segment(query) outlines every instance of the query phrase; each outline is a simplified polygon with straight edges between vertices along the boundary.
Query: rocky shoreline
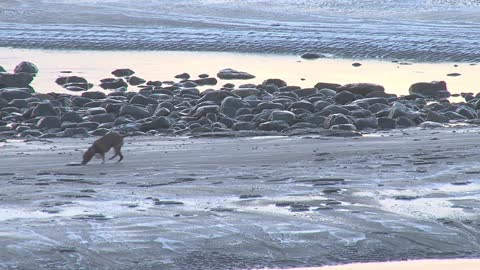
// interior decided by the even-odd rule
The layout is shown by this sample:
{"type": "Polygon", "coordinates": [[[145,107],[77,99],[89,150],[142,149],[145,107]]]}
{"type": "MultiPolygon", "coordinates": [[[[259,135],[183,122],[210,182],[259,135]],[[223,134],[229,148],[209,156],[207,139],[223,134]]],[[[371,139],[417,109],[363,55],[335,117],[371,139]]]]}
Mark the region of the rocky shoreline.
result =
{"type": "Polygon", "coordinates": [[[219,87],[221,80],[245,80],[256,78],[252,74],[231,69],[220,70],[215,77],[203,73],[196,79],[185,73],[175,76],[174,80],[166,81],[160,80],[150,81],[137,77],[132,69],[117,69],[112,72],[113,77],[102,79],[98,85],[103,91],[89,90],[95,85],[84,78],[64,72],[55,82],[75,94],[51,93],[37,93],[30,85],[39,69],[31,62],[21,62],[10,73],[0,66],[0,137],[32,137],[45,138],[102,135],[112,129],[132,135],[206,136],[294,135],[311,133],[332,136],[355,136],[380,130],[397,129],[415,127],[442,127],[449,123],[477,123],[479,118],[480,96],[469,93],[462,94],[464,102],[452,103],[448,99],[451,95],[445,82],[421,82],[411,85],[408,95],[400,96],[387,93],[383,86],[369,83],[340,84],[320,82],[309,89],[290,85],[280,79],[269,79],[260,84],[245,84],[237,86],[229,82],[219,87]]]}

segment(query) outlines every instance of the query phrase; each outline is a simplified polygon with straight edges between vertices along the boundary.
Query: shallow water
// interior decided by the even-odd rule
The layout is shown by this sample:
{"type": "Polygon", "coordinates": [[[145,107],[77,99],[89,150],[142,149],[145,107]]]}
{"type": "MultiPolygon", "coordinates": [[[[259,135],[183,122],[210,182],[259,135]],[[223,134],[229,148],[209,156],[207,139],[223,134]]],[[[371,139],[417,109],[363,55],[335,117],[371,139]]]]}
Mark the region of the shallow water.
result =
{"type": "Polygon", "coordinates": [[[74,2],[65,0],[20,0],[0,3],[0,46],[32,48],[115,50],[159,50],[214,51],[295,54],[311,51],[322,53],[328,56],[355,58],[405,59],[420,61],[448,61],[475,62],[480,61],[479,43],[480,29],[480,5],[478,1],[412,0],[403,1],[377,0],[357,1],[341,0],[213,0],[209,1],[189,0],[170,1],[166,0],[149,1],[105,0],[83,0],[74,2]]]}
{"type": "MultiPolygon", "coordinates": [[[[10,71],[21,61],[27,60],[36,64],[41,71],[31,84],[37,92],[63,92],[67,91],[54,83],[57,76],[74,75],[85,77],[88,81],[98,85],[101,79],[113,76],[109,73],[115,69],[127,67],[136,71],[136,75],[147,80],[173,80],[175,75],[186,72],[194,78],[203,72],[215,77],[218,71],[225,68],[229,68],[249,72],[257,77],[251,80],[219,80],[219,85],[212,87],[217,90],[222,85],[229,82],[239,85],[249,83],[258,84],[269,78],[275,77],[283,79],[290,85],[297,85],[305,88],[312,87],[319,82],[329,82],[343,84],[361,82],[369,82],[383,85],[387,92],[401,95],[408,94],[408,90],[411,84],[422,81],[434,81],[445,80],[451,93],[472,92],[478,92],[478,75],[480,71],[480,65],[461,64],[455,67],[453,63],[414,63],[410,65],[403,65],[386,61],[361,60],[362,66],[357,68],[352,66],[352,60],[338,59],[320,59],[312,61],[304,60],[297,56],[209,52],[189,52],[167,51],[156,52],[134,51],[71,51],[16,49],[0,48],[0,65],[10,71]],[[455,72],[462,73],[457,77],[450,77],[446,74],[455,72]],[[62,71],[71,71],[71,74],[60,73],[62,71]]],[[[91,90],[102,90],[96,86],[91,90]]]]}

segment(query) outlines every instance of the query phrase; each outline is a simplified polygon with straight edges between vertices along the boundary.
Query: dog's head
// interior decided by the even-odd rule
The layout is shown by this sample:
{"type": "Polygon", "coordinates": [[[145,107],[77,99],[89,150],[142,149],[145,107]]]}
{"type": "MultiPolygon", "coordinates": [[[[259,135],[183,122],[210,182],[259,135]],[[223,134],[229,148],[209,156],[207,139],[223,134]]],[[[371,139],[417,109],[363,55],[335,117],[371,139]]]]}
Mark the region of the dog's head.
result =
{"type": "Polygon", "coordinates": [[[95,155],[95,151],[93,147],[91,147],[84,153],[83,158],[82,165],[86,165],[93,157],[95,155]]]}

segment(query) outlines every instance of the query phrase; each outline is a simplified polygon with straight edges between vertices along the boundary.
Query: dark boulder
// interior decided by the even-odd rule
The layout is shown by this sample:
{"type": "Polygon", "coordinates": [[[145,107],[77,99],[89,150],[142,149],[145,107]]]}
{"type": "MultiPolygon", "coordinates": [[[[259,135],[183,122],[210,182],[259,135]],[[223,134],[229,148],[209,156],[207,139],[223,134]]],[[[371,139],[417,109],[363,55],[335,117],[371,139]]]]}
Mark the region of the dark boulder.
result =
{"type": "Polygon", "coordinates": [[[33,81],[34,75],[30,73],[26,73],[22,72],[24,73],[0,73],[0,88],[13,87],[28,87],[31,82],[33,81]]]}
{"type": "Polygon", "coordinates": [[[117,77],[125,77],[133,75],[135,72],[132,70],[127,68],[123,68],[121,69],[117,69],[111,72],[111,74],[117,77]]]}
{"type": "Polygon", "coordinates": [[[346,84],[341,86],[336,89],[337,92],[348,91],[354,94],[365,96],[373,92],[384,92],[385,90],[383,86],[375,84],[369,83],[355,83],[351,84],[346,84]]]}
{"type": "Polygon", "coordinates": [[[30,62],[24,61],[20,63],[14,68],[14,73],[24,73],[37,74],[39,71],[38,67],[34,64],[30,62]]]}
{"type": "Polygon", "coordinates": [[[217,77],[224,80],[234,80],[232,79],[239,80],[246,80],[255,78],[255,76],[246,72],[238,71],[231,69],[223,69],[217,73],[217,77]]]}
{"type": "Polygon", "coordinates": [[[437,99],[445,98],[450,97],[450,93],[447,88],[447,85],[445,81],[435,81],[431,82],[422,82],[416,83],[410,86],[409,91],[410,94],[415,94],[420,95],[426,98],[437,99]]]}

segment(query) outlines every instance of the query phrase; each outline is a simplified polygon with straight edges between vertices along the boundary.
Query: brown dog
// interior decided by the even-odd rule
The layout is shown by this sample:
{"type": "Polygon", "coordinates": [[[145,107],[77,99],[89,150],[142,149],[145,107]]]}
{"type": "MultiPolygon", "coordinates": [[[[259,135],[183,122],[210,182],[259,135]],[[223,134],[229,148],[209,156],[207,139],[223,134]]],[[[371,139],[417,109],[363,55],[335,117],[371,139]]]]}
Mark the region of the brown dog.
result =
{"type": "Polygon", "coordinates": [[[123,140],[124,136],[119,133],[115,131],[110,131],[102,137],[96,140],[90,148],[84,153],[83,158],[82,165],[86,165],[95,155],[99,155],[102,159],[102,164],[105,163],[105,154],[113,147],[116,154],[110,158],[110,160],[118,156],[120,157],[118,161],[119,162],[123,160],[123,156],[121,152],[121,148],[123,145],[123,140]]]}

